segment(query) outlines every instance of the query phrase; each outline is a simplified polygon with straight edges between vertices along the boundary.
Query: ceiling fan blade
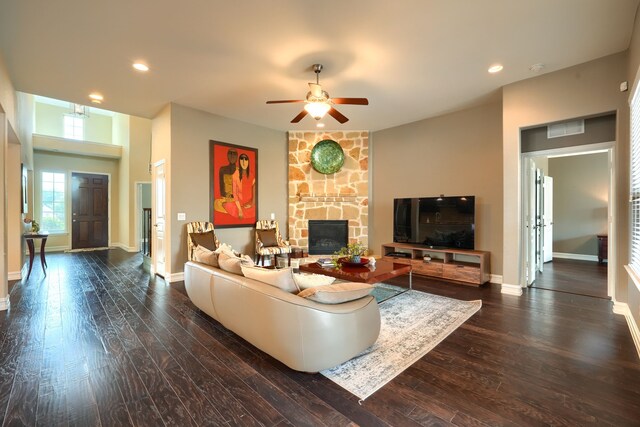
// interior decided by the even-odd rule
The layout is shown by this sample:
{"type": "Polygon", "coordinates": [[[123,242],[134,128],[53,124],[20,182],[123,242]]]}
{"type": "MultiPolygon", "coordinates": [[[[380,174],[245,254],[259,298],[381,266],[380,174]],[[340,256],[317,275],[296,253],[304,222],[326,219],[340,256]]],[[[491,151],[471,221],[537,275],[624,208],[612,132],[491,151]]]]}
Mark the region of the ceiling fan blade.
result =
{"type": "Polygon", "coordinates": [[[342,124],[346,123],[349,119],[341,113],[334,108],[333,107],[328,110],[328,114],[330,115],[342,124]]]}
{"type": "Polygon", "coordinates": [[[304,102],[304,100],[274,100],[270,101],[265,102],[268,104],[287,103],[291,103],[304,102]]]}
{"type": "Polygon", "coordinates": [[[331,102],[335,104],[344,104],[363,105],[369,105],[369,103],[367,98],[331,98],[331,102]]]}
{"type": "Polygon", "coordinates": [[[307,111],[303,109],[292,121],[291,119],[291,123],[296,123],[300,122],[301,119],[305,117],[308,113],[307,111]]]}
{"type": "Polygon", "coordinates": [[[312,83],[308,83],[309,85],[311,94],[315,97],[322,97],[322,88],[320,84],[312,83]]]}

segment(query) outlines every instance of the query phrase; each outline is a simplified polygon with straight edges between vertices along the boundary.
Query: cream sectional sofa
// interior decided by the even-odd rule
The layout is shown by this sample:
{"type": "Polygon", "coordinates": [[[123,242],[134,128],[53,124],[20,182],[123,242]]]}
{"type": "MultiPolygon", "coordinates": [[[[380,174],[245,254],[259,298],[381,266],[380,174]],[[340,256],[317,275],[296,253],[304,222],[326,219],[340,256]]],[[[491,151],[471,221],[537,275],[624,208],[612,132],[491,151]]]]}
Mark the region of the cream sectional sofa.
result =
{"type": "Polygon", "coordinates": [[[380,330],[380,315],[378,305],[372,296],[339,304],[323,304],[302,298],[265,283],[227,272],[218,268],[196,262],[190,261],[185,264],[184,277],[187,294],[193,303],[204,312],[241,337],[294,370],[308,372],[316,372],[336,366],[350,359],[369,347],[376,341],[380,330]]]}

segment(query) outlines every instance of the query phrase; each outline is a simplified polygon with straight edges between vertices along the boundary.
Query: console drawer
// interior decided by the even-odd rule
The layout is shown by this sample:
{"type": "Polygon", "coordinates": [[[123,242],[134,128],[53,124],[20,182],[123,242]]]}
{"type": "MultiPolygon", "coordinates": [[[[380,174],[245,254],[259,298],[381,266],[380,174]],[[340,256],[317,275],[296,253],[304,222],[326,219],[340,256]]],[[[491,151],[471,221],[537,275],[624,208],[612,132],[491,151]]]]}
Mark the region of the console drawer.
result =
{"type": "Polygon", "coordinates": [[[442,277],[443,273],[443,262],[425,262],[422,260],[412,260],[412,271],[417,274],[419,274],[431,276],[442,277]]]}
{"type": "Polygon", "coordinates": [[[412,262],[411,258],[403,257],[396,257],[385,255],[383,258],[384,260],[400,264],[404,264],[408,265],[412,264],[412,262]]]}
{"type": "Polygon", "coordinates": [[[460,264],[444,264],[443,273],[443,278],[454,280],[474,283],[477,284],[481,284],[481,272],[479,267],[460,264]]]}

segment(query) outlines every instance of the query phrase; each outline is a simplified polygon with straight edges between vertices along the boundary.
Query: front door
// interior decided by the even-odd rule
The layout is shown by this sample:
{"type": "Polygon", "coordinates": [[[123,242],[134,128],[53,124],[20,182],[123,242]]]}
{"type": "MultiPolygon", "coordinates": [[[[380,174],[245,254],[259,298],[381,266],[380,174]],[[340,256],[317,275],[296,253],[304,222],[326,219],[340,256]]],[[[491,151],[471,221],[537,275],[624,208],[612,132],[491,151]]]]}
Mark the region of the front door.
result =
{"type": "Polygon", "coordinates": [[[72,173],[72,249],[104,247],[108,247],[108,176],[104,175],[81,173],[72,173]]]}

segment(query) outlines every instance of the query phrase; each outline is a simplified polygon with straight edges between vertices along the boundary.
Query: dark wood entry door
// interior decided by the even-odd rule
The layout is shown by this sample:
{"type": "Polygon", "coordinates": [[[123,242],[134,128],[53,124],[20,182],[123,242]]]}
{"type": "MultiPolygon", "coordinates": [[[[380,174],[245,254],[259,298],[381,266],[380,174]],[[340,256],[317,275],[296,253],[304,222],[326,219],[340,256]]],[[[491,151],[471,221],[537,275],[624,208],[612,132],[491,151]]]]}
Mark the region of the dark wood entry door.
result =
{"type": "Polygon", "coordinates": [[[103,175],[80,173],[72,173],[72,249],[103,247],[108,246],[108,176],[103,175]]]}

